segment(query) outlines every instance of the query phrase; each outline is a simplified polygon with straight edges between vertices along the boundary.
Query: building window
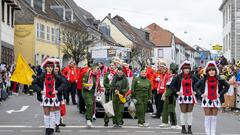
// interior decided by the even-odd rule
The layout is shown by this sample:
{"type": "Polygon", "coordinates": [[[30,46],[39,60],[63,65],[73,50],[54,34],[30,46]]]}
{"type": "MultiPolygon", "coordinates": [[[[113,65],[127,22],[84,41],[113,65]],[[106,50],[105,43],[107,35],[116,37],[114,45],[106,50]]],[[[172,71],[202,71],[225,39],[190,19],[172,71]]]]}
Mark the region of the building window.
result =
{"type": "Polygon", "coordinates": [[[223,37],[223,52],[227,51],[226,50],[225,41],[225,37],[223,37]]]}
{"type": "Polygon", "coordinates": [[[13,49],[12,49],[2,46],[1,48],[1,52],[2,56],[1,57],[1,61],[7,63],[9,65],[11,65],[13,63],[14,59],[14,54],[13,49]]]}
{"type": "Polygon", "coordinates": [[[55,28],[52,28],[51,31],[52,42],[55,43],[56,43],[55,28]]]}
{"type": "Polygon", "coordinates": [[[42,63],[45,57],[45,55],[43,53],[41,56],[41,63],[42,63]]]}
{"type": "Polygon", "coordinates": [[[10,25],[10,7],[11,9],[10,5],[7,5],[7,24],[10,25]]]}
{"type": "Polygon", "coordinates": [[[50,28],[51,27],[47,26],[47,40],[50,41],[50,28]]]}
{"type": "Polygon", "coordinates": [[[61,42],[61,38],[59,28],[57,29],[55,29],[56,41],[57,44],[60,44],[61,42]]]}
{"type": "Polygon", "coordinates": [[[37,38],[41,39],[45,39],[45,28],[43,24],[37,23],[37,38]]]}
{"type": "Polygon", "coordinates": [[[228,42],[229,50],[231,50],[231,36],[230,32],[228,38],[229,44],[228,42]]]}
{"type": "Polygon", "coordinates": [[[228,45],[228,43],[229,39],[227,34],[226,36],[226,46],[227,50],[229,50],[228,45]]]}
{"type": "Polygon", "coordinates": [[[158,49],[158,58],[163,58],[163,49],[158,49]]]}
{"type": "Polygon", "coordinates": [[[2,21],[5,22],[5,2],[2,0],[1,0],[2,8],[2,21]]]}
{"type": "Polygon", "coordinates": [[[223,12],[223,28],[225,25],[225,9],[223,12]]]}
{"type": "Polygon", "coordinates": [[[229,5],[229,22],[231,22],[231,5],[229,5]]]}
{"type": "Polygon", "coordinates": [[[226,9],[226,18],[225,16],[226,20],[225,23],[226,21],[226,25],[228,22],[228,16],[229,14],[228,13],[229,9],[228,11],[228,7],[227,5],[225,11],[226,9]]]}
{"type": "Polygon", "coordinates": [[[14,8],[12,8],[11,11],[11,26],[14,27],[14,8]]]}

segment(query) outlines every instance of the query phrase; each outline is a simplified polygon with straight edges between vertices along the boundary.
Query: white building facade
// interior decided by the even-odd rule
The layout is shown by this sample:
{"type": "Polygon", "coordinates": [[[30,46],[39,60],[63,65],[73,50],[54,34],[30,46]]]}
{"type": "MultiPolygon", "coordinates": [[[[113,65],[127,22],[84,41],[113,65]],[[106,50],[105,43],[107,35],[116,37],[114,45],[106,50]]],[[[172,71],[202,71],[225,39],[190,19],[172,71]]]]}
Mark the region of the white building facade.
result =
{"type": "Polygon", "coordinates": [[[1,0],[1,4],[0,8],[1,14],[1,27],[0,25],[1,30],[0,34],[1,38],[1,54],[0,52],[1,62],[3,62],[9,64],[13,64],[14,60],[14,34],[15,16],[15,10],[20,10],[20,8],[18,5],[16,0],[1,0]]]}
{"type": "Polygon", "coordinates": [[[223,0],[222,3],[222,4],[219,9],[222,12],[223,16],[223,53],[225,57],[229,60],[232,60],[233,58],[238,61],[239,59],[240,61],[240,53],[238,53],[240,50],[240,10],[240,1],[238,0],[223,0]]]}
{"type": "Polygon", "coordinates": [[[174,40],[174,39],[173,37],[172,39],[171,46],[167,47],[160,47],[156,46],[154,49],[153,55],[152,59],[155,64],[159,59],[164,60],[167,64],[168,65],[172,64],[170,63],[175,63],[180,64],[178,63],[177,62],[176,46],[174,40]]]}

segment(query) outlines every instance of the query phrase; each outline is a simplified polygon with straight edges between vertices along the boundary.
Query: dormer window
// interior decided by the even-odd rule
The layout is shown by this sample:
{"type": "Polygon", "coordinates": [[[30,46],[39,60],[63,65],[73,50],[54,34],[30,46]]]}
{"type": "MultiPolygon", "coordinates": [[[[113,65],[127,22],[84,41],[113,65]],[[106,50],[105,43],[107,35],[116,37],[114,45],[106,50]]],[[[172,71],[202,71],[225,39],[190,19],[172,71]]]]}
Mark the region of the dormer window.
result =
{"type": "Polygon", "coordinates": [[[72,23],[73,21],[73,10],[71,9],[65,9],[65,12],[66,20],[71,20],[72,23]]]}
{"type": "Polygon", "coordinates": [[[34,7],[39,8],[44,12],[45,12],[45,0],[35,0],[34,3],[34,7]]]}
{"type": "Polygon", "coordinates": [[[54,6],[49,7],[54,10],[57,14],[58,16],[62,18],[62,20],[66,20],[66,11],[64,6],[61,6],[58,5],[54,6]]]}
{"type": "Polygon", "coordinates": [[[32,7],[34,7],[34,0],[24,0],[32,7]]]}

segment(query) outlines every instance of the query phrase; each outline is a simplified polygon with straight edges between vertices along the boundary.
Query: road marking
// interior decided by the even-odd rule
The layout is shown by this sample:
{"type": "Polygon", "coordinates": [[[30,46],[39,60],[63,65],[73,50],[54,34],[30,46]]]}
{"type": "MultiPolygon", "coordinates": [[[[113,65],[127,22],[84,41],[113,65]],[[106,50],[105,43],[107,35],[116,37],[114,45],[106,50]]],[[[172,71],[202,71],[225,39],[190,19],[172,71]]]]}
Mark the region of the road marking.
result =
{"type": "Polygon", "coordinates": [[[134,132],[138,133],[156,133],[156,131],[146,131],[141,130],[137,131],[134,132]]]}
{"type": "Polygon", "coordinates": [[[0,125],[0,128],[35,128],[32,126],[27,126],[13,125],[0,125]]]}
{"type": "Polygon", "coordinates": [[[162,133],[167,134],[179,134],[179,132],[164,132],[166,131],[162,132],[162,133]]]}
{"type": "Polygon", "coordinates": [[[0,132],[13,132],[13,130],[0,130],[0,132]]]}
{"type": "Polygon", "coordinates": [[[108,133],[127,133],[129,131],[125,130],[107,130],[108,133]]]}
{"type": "Polygon", "coordinates": [[[77,132],[85,133],[83,132],[88,133],[97,133],[101,131],[99,130],[80,130],[77,132]]]}
{"type": "MultiPolygon", "coordinates": [[[[167,130],[179,130],[179,129],[163,128],[157,126],[155,127],[146,127],[130,126],[123,126],[122,129],[152,129],[167,130]]],[[[0,125],[0,128],[46,128],[43,126],[35,126],[19,125],[0,125]]],[[[84,129],[89,128],[86,126],[82,126],[68,125],[70,126],[62,127],[64,129],[69,129],[73,128],[84,129]]],[[[94,126],[91,128],[96,129],[107,129],[111,128],[110,129],[114,127],[112,126],[107,127],[103,126],[94,126]]]]}
{"type": "Polygon", "coordinates": [[[68,133],[73,131],[71,130],[61,130],[61,132],[68,132],[68,133]]]}
{"type": "Polygon", "coordinates": [[[21,106],[23,107],[19,110],[10,110],[6,111],[7,113],[12,114],[14,112],[24,112],[27,108],[28,110],[29,106],[21,106]]]}
{"type": "Polygon", "coordinates": [[[223,133],[220,135],[240,135],[238,134],[233,134],[223,133]]]}
{"type": "Polygon", "coordinates": [[[26,133],[37,133],[35,132],[39,133],[43,131],[41,130],[21,130],[21,132],[26,133]]]}
{"type": "Polygon", "coordinates": [[[206,135],[206,133],[194,132],[194,134],[202,135],[206,135]]]}

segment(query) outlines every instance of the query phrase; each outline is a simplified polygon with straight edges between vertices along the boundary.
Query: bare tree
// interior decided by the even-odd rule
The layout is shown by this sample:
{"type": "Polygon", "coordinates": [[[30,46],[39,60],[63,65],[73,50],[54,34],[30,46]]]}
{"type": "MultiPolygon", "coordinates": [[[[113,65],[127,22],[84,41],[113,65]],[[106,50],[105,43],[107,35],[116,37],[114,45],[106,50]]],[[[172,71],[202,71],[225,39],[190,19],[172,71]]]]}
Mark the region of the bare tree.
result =
{"type": "Polygon", "coordinates": [[[64,45],[61,48],[64,54],[65,54],[69,57],[71,57],[75,61],[77,65],[78,63],[89,58],[88,51],[89,46],[93,44],[93,43],[98,39],[92,35],[88,34],[90,33],[86,31],[79,31],[75,32],[71,31],[64,31],[63,34],[63,41],[64,45]]]}
{"type": "Polygon", "coordinates": [[[135,45],[132,49],[131,56],[131,62],[137,62],[137,64],[138,64],[142,67],[146,66],[147,62],[147,61],[149,58],[147,54],[147,51],[140,47],[136,46],[135,45]]]}

